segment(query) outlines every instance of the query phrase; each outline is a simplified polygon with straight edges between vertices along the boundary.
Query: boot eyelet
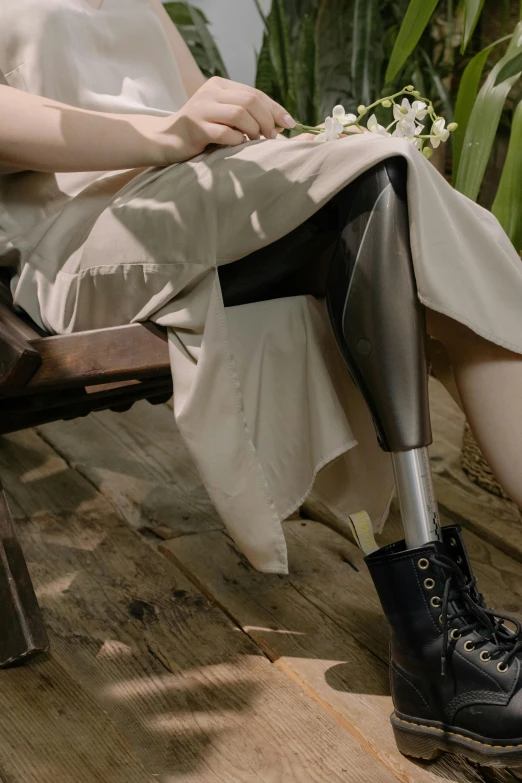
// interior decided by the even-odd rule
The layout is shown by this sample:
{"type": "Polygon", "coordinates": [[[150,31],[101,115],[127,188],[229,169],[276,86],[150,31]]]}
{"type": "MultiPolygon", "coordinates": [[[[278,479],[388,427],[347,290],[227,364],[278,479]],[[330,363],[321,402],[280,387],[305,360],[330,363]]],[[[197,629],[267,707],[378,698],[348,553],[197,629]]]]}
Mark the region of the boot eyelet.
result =
{"type": "Polygon", "coordinates": [[[443,616],[444,615],[440,614],[438,620],[440,625],[441,624],[442,626],[443,620],[443,616]]]}
{"type": "Polygon", "coordinates": [[[457,630],[459,629],[452,629],[450,635],[452,639],[457,640],[461,638],[461,633],[457,630]]]}
{"type": "Polygon", "coordinates": [[[424,587],[428,590],[432,590],[435,586],[435,582],[432,578],[428,578],[424,580],[424,587]]]}
{"type": "Polygon", "coordinates": [[[440,607],[442,602],[441,601],[440,597],[436,596],[434,596],[430,599],[430,603],[434,608],[438,608],[440,607]]]}
{"type": "Polygon", "coordinates": [[[463,562],[462,557],[458,556],[456,559],[457,564],[459,564],[459,565],[463,562]]]}
{"type": "Polygon", "coordinates": [[[425,570],[429,568],[429,561],[425,558],[420,558],[418,562],[418,566],[421,570],[425,570]]]}
{"type": "Polygon", "coordinates": [[[470,640],[469,640],[464,643],[464,649],[469,652],[473,651],[475,648],[475,644],[470,640]]]}
{"type": "Polygon", "coordinates": [[[501,661],[497,664],[497,670],[502,673],[506,672],[509,669],[509,665],[506,664],[501,661]]]}
{"type": "Polygon", "coordinates": [[[451,546],[457,546],[457,542],[455,538],[451,537],[449,542],[451,546]]]}
{"type": "Polygon", "coordinates": [[[486,650],[483,650],[480,654],[480,658],[483,662],[487,662],[490,661],[491,657],[490,653],[486,650]]]}

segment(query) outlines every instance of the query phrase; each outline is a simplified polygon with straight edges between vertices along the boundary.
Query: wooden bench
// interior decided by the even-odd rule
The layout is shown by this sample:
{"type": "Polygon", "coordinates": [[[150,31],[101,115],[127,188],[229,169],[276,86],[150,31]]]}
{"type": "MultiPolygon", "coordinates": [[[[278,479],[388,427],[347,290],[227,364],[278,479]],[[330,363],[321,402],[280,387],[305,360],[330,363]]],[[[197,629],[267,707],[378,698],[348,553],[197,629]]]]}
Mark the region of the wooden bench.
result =
{"type": "MultiPolygon", "coordinates": [[[[146,399],[154,404],[165,403],[173,393],[166,332],[150,322],[59,336],[48,336],[23,314],[15,311],[6,278],[0,278],[0,435],[62,419],[71,419],[102,410],[126,411],[138,400],[146,399]]],[[[0,635],[0,666],[11,664],[48,649],[49,641],[22,550],[17,538],[4,490],[0,482],[0,613],[2,620],[0,635]]]]}

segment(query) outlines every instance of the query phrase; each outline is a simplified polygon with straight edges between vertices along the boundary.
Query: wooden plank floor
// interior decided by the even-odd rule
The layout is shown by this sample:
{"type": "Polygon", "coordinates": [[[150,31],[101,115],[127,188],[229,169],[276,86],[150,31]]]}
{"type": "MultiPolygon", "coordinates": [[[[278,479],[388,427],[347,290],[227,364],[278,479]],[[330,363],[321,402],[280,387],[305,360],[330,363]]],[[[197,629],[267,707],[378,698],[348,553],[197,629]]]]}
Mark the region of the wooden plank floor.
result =
{"type": "MultiPolygon", "coordinates": [[[[142,403],[125,414],[105,413],[72,422],[58,423],[0,439],[0,469],[51,637],[52,652],[25,666],[1,671],[0,783],[151,783],[292,783],[383,782],[434,783],[441,780],[497,783],[522,780],[522,771],[495,771],[446,756],[432,763],[415,763],[397,753],[388,719],[391,708],[386,665],[388,632],[359,549],[336,530],[316,519],[294,517],[285,523],[291,566],[290,576],[262,575],[252,569],[227,536],[174,429],[171,410],[142,403]]],[[[432,402],[436,439],[432,451],[438,491],[447,520],[457,519],[465,524],[465,538],[483,589],[496,607],[522,616],[522,536],[517,509],[471,486],[457,465],[462,416],[436,384],[432,402]],[[488,513],[501,521],[493,532],[488,513]]],[[[379,544],[401,537],[400,524],[395,510],[379,544]]],[[[307,506],[309,516],[316,515],[313,499],[307,506]]]]}

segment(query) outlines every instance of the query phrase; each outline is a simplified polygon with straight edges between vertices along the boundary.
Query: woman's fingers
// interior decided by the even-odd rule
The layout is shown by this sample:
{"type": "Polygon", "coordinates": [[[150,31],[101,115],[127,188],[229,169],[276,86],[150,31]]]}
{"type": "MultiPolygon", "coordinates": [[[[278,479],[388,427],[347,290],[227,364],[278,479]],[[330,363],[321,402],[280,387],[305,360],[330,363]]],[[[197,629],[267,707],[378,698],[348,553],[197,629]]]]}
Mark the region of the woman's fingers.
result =
{"type": "Polygon", "coordinates": [[[261,91],[256,88],[219,77],[213,77],[210,81],[215,81],[216,86],[227,91],[237,91],[248,92],[254,96],[265,106],[272,116],[276,126],[289,129],[295,127],[295,121],[285,108],[261,91]]]}
{"type": "Polygon", "coordinates": [[[208,144],[212,143],[230,146],[237,146],[245,142],[245,135],[240,131],[227,126],[212,122],[205,122],[202,123],[208,139],[208,144]]]}
{"type": "Polygon", "coordinates": [[[206,115],[207,120],[231,127],[241,131],[253,140],[258,139],[262,131],[264,133],[260,124],[253,114],[239,103],[230,102],[232,103],[215,103],[211,105],[206,115]]]}
{"type": "MultiPolygon", "coordinates": [[[[256,124],[260,133],[267,138],[274,138],[275,121],[273,116],[265,104],[259,100],[259,98],[251,92],[238,90],[222,91],[222,97],[217,99],[224,104],[242,107],[250,116],[256,124]]],[[[251,136],[249,138],[258,138],[251,136]]]]}

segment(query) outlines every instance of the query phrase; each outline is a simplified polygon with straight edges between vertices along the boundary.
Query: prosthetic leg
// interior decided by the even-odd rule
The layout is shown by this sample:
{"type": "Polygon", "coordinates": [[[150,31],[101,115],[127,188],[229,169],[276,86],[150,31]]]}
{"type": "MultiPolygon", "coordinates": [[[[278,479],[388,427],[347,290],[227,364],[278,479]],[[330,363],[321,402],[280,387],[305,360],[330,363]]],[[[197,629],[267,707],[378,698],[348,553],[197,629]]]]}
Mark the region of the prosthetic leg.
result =
{"type": "Polygon", "coordinates": [[[440,538],[439,519],[426,447],[432,441],[428,400],[424,310],[418,299],[411,257],[406,196],[406,161],[401,158],[392,158],[368,171],[340,192],[312,217],[280,240],[234,263],[220,267],[219,272],[224,301],[227,306],[300,294],[311,294],[326,298],[331,324],[351,375],[362,393],[371,412],[380,446],[392,455],[407,543],[410,548],[440,538]]]}
{"type": "Polygon", "coordinates": [[[515,620],[516,633],[509,631],[502,617],[487,608],[477,588],[458,525],[440,527],[427,450],[432,440],[428,404],[424,310],[418,301],[409,243],[405,161],[392,158],[363,175],[340,194],[342,233],[330,263],[326,297],[331,323],[350,372],[369,406],[381,448],[391,451],[406,538],[365,557],[391,629],[390,675],[394,709],[391,719],[398,747],[404,753],[432,760],[442,750],[465,755],[486,765],[522,764],[522,632],[515,620]]]}
{"type": "Polygon", "coordinates": [[[494,766],[522,765],[522,629],[514,620],[514,633],[503,622],[510,619],[488,609],[476,586],[459,526],[440,526],[427,450],[432,439],[429,415],[425,345],[425,312],[418,300],[410,249],[406,191],[406,162],[401,158],[392,158],[371,169],[341,191],[306,222],[279,241],[218,270],[226,306],[299,294],[325,296],[332,327],[348,369],[370,408],[380,446],[392,456],[406,539],[371,553],[365,559],[391,629],[390,676],[394,708],[391,720],[398,748],[406,754],[432,760],[444,749],[494,766]]]}
{"type": "Polygon", "coordinates": [[[371,412],[380,446],[392,456],[407,545],[410,549],[440,538],[440,526],[427,449],[432,440],[428,398],[428,377],[425,344],[425,312],[418,299],[410,249],[406,193],[406,162],[399,158],[392,158],[363,175],[341,193],[338,203],[343,229],[330,266],[326,295],[329,315],[339,345],[354,380],[362,393],[371,412]]]}

